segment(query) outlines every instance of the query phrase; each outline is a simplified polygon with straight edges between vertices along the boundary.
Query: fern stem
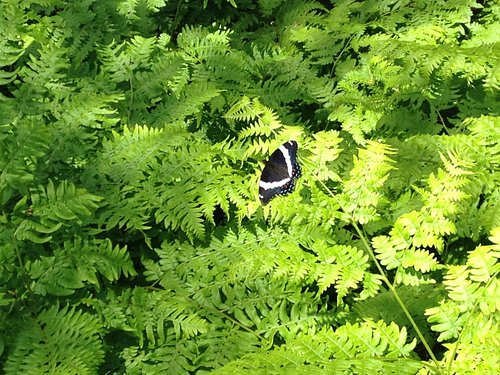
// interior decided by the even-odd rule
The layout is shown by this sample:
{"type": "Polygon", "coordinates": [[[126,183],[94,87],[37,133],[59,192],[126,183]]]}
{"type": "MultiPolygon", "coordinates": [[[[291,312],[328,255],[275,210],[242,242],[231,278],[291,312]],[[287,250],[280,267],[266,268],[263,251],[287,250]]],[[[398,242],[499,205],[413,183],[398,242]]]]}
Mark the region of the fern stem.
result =
{"type": "Polygon", "coordinates": [[[352,34],[345,43],[338,55],[335,59],[332,65],[332,67],[330,71],[330,77],[333,75],[335,68],[337,65],[337,64],[344,52],[348,45],[349,47],[350,45],[350,43],[354,36],[354,34],[352,34]]]}
{"type": "Polygon", "coordinates": [[[174,33],[179,23],[179,16],[181,5],[182,0],[178,0],[176,8],[176,10],[174,18],[172,22],[172,26],[170,32],[171,36],[174,33]]]}
{"type": "Polygon", "coordinates": [[[444,131],[447,135],[451,135],[450,134],[446,126],[445,122],[443,118],[438,110],[430,100],[427,100],[427,101],[432,108],[436,113],[440,120],[442,124],[442,127],[444,131]]]}
{"type": "MultiPolygon", "coordinates": [[[[439,369],[439,363],[433,352],[410,313],[401,299],[395,288],[386,275],[382,267],[378,261],[373,251],[370,246],[366,237],[362,231],[354,220],[350,219],[351,225],[354,227],[370,256],[374,262],[384,282],[387,286],[400,306],[406,316],[415,330],[418,336],[425,348],[433,362],[435,363],[437,372],[440,374],[442,373],[439,369]]],[[[343,211],[345,212],[340,204],[336,198],[337,202],[343,211]]],[[[329,193],[333,193],[330,190],[329,193]]]]}
{"type": "Polygon", "coordinates": [[[130,97],[129,106],[127,112],[127,124],[131,123],[130,122],[130,119],[132,108],[133,103],[134,99],[134,91],[133,78],[133,74],[131,74],[129,79],[130,89],[130,97]]]}
{"type": "MultiPolygon", "coordinates": [[[[377,268],[381,276],[383,281],[387,286],[391,292],[407,318],[410,322],[415,331],[435,365],[435,370],[438,374],[442,374],[438,361],[422,333],[392,284],[389,280],[384,270],[378,261],[364,233],[353,218],[351,217],[343,207],[341,203],[323,181],[317,179],[322,186],[336,202],[342,211],[348,215],[350,224],[352,225],[377,268]]],[[[311,171],[306,164],[306,168],[311,172],[311,171]]]]}

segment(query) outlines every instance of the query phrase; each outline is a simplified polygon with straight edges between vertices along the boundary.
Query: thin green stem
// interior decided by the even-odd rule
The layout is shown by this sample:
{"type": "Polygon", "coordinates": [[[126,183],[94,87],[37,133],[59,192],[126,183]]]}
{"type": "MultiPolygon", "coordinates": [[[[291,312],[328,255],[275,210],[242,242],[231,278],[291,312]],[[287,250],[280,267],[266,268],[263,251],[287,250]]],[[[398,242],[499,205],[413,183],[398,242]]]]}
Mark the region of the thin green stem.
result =
{"type": "MultiPolygon", "coordinates": [[[[439,363],[432,350],[421,331],[400,297],[395,288],[389,280],[384,270],[375,255],[370,245],[366,236],[357,223],[350,215],[348,215],[350,223],[354,228],[371,258],[376,266],[380,275],[381,275],[383,281],[387,286],[393,295],[395,299],[414,329],[436,367],[435,370],[438,374],[442,374],[439,363]]],[[[324,182],[318,179],[317,180],[328,193],[333,198],[344,213],[348,214],[334,194],[326,185],[324,182]]]]}

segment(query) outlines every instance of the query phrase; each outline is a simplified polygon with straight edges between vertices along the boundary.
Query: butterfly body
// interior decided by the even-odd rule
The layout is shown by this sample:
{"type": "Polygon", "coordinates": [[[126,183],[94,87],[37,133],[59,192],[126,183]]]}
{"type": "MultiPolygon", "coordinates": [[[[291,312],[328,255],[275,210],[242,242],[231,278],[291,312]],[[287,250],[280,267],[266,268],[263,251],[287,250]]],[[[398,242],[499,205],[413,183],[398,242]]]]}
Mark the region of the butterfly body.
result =
{"type": "Polygon", "coordinates": [[[295,180],[301,176],[301,169],[296,159],[296,155],[298,146],[296,141],[288,141],[279,147],[270,157],[263,169],[259,185],[259,197],[263,205],[267,204],[270,200],[279,195],[285,195],[290,193],[294,190],[295,184],[295,180]]]}

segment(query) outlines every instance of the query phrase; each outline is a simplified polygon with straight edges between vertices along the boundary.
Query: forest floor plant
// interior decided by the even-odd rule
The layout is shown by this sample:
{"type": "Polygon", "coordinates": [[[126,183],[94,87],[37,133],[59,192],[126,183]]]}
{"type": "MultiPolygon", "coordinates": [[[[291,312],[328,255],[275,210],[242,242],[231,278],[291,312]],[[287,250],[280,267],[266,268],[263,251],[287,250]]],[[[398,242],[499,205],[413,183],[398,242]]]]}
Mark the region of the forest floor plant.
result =
{"type": "Polygon", "coordinates": [[[0,374],[55,374],[496,374],[500,366],[500,39],[500,3],[493,1],[453,0],[424,1],[174,0],[42,0],[1,0],[0,13],[0,374]],[[257,195],[264,160],[288,140],[296,140],[302,173],[293,191],[262,206],[257,195]]]}

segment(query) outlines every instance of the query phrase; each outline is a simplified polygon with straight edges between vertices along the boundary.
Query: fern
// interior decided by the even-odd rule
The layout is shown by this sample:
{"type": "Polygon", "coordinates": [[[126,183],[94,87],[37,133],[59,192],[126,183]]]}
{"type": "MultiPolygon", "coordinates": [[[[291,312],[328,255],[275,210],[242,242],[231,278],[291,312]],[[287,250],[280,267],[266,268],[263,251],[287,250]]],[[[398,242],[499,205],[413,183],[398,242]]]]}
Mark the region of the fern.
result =
{"type": "Polygon", "coordinates": [[[89,314],[68,306],[61,308],[54,306],[38,314],[35,318],[24,317],[17,328],[18,334],[16,348],[11,354],[5,366],[6,373],[17,373],[21,372],[32,374],[59,372],[69,374],[94,374],[103,359],[104,353],[99,336],[102,331],[102,327],[99,321],[89,314]]]}
{"type": "Polygon", "coordinates": [[[228,215],[231,202],[242,210],[244,203],[240,197],[247,193],[243,186],[243,177],[237,178],[233,174],[232,163],[235,159],[230,150],[226,155],[217,156],[218,160],[214,165],[215,152],[205,140],[195,138],[189,135],[181,124],[162,131],[151,130],[146,127],[137,127],[132,131],[126,129],[123,135],[116,134],[113,142],[108,142],[98,162],[103,186],[108,186],[105,193],[111,200],[121,199],[125,203],[103,213],[100,220],[108,229],[118,225],[142,229],[148,228],[150,215],[154,215],[155,221],[174,231],[181,229],[189,238],[202,237],[205,231],[204,219],[214,222],[212,216],[218,202],[223,202],[220,207],[225,207],[228,215]],[[134,147],[144,148],[148,144],[149,153],[142,155],[134,151],[134,147]],[[130,190],[134,186],[141,186],[141,190],[130,190]],[[196,143],[189,145],[184,141],[188,139],[196,143]],[[213,197],[223,198],[217,202],[213,197]],[[143,202],[156,202],[151,205],[143,202]]]}
{"type": "MultiPolygon", "coordinates": [[[[82,223],[83,218],[90,215],[94,209],[98,207],[97,203],[102,199],[92,194],[88,193],[85,189],[77,188],[71,183],[63,181],[56,187],[50,179],[46,187],[40,186],[37,190],[33,189],[31,196],[31,202],[32,216],[22,219],[18,219],[18,225],[15,235],[17,239],[22,240],[27,239],[36,242],[47,242],[53,237],[49,234],[56,232],[66,224],[71,222],[82,223]]],[[[18,210],[27,204],[26,197],[17,203],[18,210]]]]}
{"type": "Polygon", "coordinates": [[[347,325],[333,332],[329,330],[321,330],[313,336],[301,335],[291,342],[284,346],[268,353],[263,352],[255,354],[229,364],[216,372],[218,374],[224,374],[239,371],[243,373],[282,373],[286,371],[298,371],[302,373],[319,372],[354,372],[362,374],[385,373],[390,372],[397,368],[409,374],[414,373],[421,365],[416,361],[409,359],[397,360],[398,355],[408,355],[415,343],[405,344],[406,334],[405,329],[400,330],[395,324],[387,325],[381,322],[377,323],[368,322],[361,325],[347,325]],[[375,358],[384,353],[390,357],[385,361],[375,358]],[[373,334],[373,329],[380,330],[381,334],[373,334]]]}
{"type": "Polygon", "coordinates": [[[117,281],[121,275],[131,276],[136,274],[128,254],[125,248],[114,247],[110,241],[83,241],[79,238],[75,238],[73,242],[65,241],[63,249],[54,249],[52,256],[45,256],[33,261],[27,261],[25,267],[28,274],[35,282],[31,287],[33,292],[38,294],[67,295],[72,294],[75,290],[83,287],[87,283],[93,284],[99,289],[99,276],[103,277],[108,281],[117,281]]]}
{"type": "Polygon", "coordinates": [[[258,99],[252,101],[244,97],[229,109],[225,116],[230,122],[242,121],[250,124],[240,132],[239,137],[244,141],[249,138],[253,140],[253,144],[247,145],[245,156],[255,155],[258,152],[268,154],[274,151],[280,145],[276,142],[271,144],[266,138],[272,136],[280,138],[282,141],[289,139],[296,139],[300,134],[297,128],[286,127],[280,122],[275,113],[270,109],[262,105],[258,99]]]}
{"type": "Polygon", "coordinates": [[[358,158],[354,158],[354,166],[350,173],[350,179],[344,182],[344,196],[340,196],[340,201],[343,208],[347,213],[352,215],[354,221],[364,224],[377,218],[376,210],[377,206],[384,203],[383,198],[378,191],[383,185],[384,181],[388,178],[388,173],[392,169],[391,160],[387,155],[391,154],[392,150],[384,145],[372,142],[368,146],[366,150],[361,150],[358,158]]]}
{"type": "MultiPolygon", "coordinates": [[[[364,134],[369,134],[381,127],[394,127],[393,134],[397,135],[400,131],[411,131],[413,124],[423,123],[416,116],[421,117],[421,112],[411,112],[411,107],[405,106],[405,102],[413,102],[417,107],[426,101],[438,112],[458,96],[463,97],[463,93],[446,93],[448,86],[445,82],[467,65],[467,73],[462,76],[469,84],[480,79],[489,79],[495,75],[494,63],[486,61],[491,54],[492,43],[481,51],[475,51],[475,47],[469,47],[482,38],[473,36],[465,42],[459,53],[454,52],[457,40],[463,32],[457,25],[470,25],[470,8],[479,7],[474,1],[466,2],[442,2],[432,5],[423,2],[407,9],[398,2],[391,4],[358,4],[354,6],[348,2],[339,2],[323,21],[298,28],[292,35],[293,40],[302,43],[311,57],[327,67],[331,66],[339,73],[335,91],[337,95],[321,94],[321,99],[327,108],[331,108],[330,120],[340,121],[359,143],[364,134]],[[396,118],[390,119],[395,111],[405,115],[406,121],[395,122],[396,118]],[[412,19],[411,26],[398,29],[397,25],[403,19],[412,19]],[[370,52],[361,52],[366,45],[370,46],[370,52]],[[350,50],[345,48],[348,41],[350,50]],[[381,30],[378,34],[371,30],[381,30]],[[335,56],[331,60],[325,56],[335,56]],[[356,65],[361,69],[353,70],[356,65]],[[337,39],[331,40],[331,34],[337,39]]],[[[470,103],[471,99],[479,107],[487,109],[470,97],[463,102],[470,103]]]]}
{"type": "MultiPolygon", "coordinates": [[[[444,247],[443,236],[457,231],[454,225],[448,217],[458,209],[458,203],[467,196],[460,189],[470,182],[466,177],[470,172],[450,163],[442,155],[448,174],[441,169],[436,177],[431,173],[429,180],[429,191],[418,189],[423,199],[423,208],[419,211],[414,211],[404,214],[398,218],[389,236],[381,236],[373,238],[373,246],[381,263],[389,269],[397,268],[396,281],[411,284],[426,280],[424,274],[436,269],[437,262],[433,255],[424,248],[434,247],[438,252],[442,252],[444,247]],[[407,273],[406,268],[412,268],[417,272],[413,274],[407,273]]],[[[454,163],[461,163],[457,159],[454,163]]]]}
{"type": "MultiPolygon", "coordinates": [[[[399,295],[428,342],[432,343],[436,341],[435,334],[432,332],[431,327],[426,321],[427,318],[425,314],[426,309],[438,305],[440,300],[444,299],[445,293],[443,284],[425,284],[417,286],[400,286],[395,289],[399,295]],[[423,294],[427,298],[422,298],[423,294]]],[[[372,297],[355,303],[353,307],[355,319],[370,319],[376,321],[381,319],[388,324],[392,322],[397,323],[399,327],[405,326],[408,330],[409,335],[413,337],[414,333],[410,323],[395,299],[393,293],[389,291],[384,291],[372,297]],[[386,307],[380,310],[380,306],[386,307]]]]}
{"type": "Polygon", "coordinates": [[[498,5],[470,0],[433,1],[316,1],[246,0],[176,1],[153,0],[60,2],[56,0],[2,1],[0,6],[0,358],[5,374],[30,373],[305,373],[445,373],[492,372],[498,368],[498,245],[500,165],[498,139],[498,5]],[[303,173],[293,192],[262,207],[256,194],[264,162],[281,143],[293,139],[299,143],[298,157],[303,173]]]}
{"type": "Polygon", "coordinates": [[[469,253],[467,263],[462,266],[451,266],[447,271],[444,281],[448,294],[449,299],[432,308],[427,309],[428,321],[433,324],[432,328],[439,333],[438,341],[444,341],[457,340],[445,345],[448,349],[442,361],[449,371],[454,372],[466,371],[472,367],[487,371],[498,367],[498,357],[491,354],[486,343],[498,335],[498,298],[499,294],[498,277],[500,270],[498,259],[500,255],[499,240],[499,228],[492,230],[490,240],[494,243],[490,246],[480,246],[469,253]]]}

